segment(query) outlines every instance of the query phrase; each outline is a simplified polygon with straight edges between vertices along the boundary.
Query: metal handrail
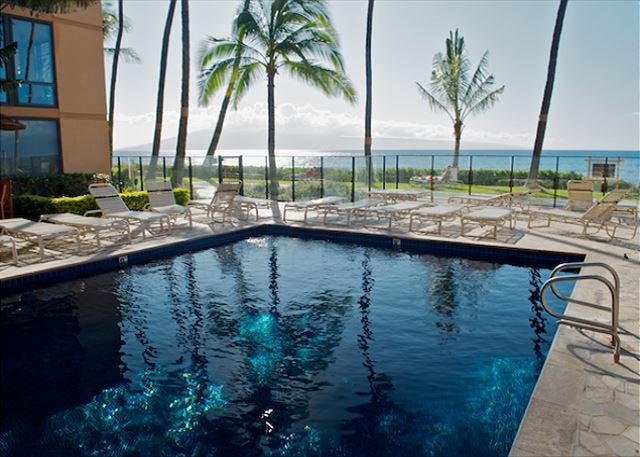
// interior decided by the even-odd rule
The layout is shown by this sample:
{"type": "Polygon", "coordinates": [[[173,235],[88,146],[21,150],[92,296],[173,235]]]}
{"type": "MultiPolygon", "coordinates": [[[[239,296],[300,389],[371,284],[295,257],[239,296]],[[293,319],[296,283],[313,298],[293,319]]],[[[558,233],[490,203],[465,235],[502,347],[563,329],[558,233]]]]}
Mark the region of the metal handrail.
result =
{"type": "Polygon", "coordinates": [[[542,306],[549,314],[559,319],[558,325],[567,325],[587,330],[608,334],[612,336],[612,343],[615,349],[614,356],[614,362],[619,363],[621,343],[618,331],[620,281],[617,272],[609,265],[599,262],[578,262],[558,265],[552,272],[550,277],[543,286],[540,293],[542,306]],[[605,285],[611,294],[611,306],[609,307],[568,297],[557,290],[556,284],[562,282],[576,282],[583,280],[595,280],[605,285]],[[569,302],[602,310],[611,311],[611,324],[607,324],[564,314],[553,311],[548,305],[545,297],[545,293],[549,287],[557,298],[569,302]],[[581,268],[584,267],[602,267],[611,273],[614,279],[613,283],[609,280],[602,276],[593,274],[587,275],[578,274],[558,277],[559,272],[569,269],[581,268]]]}

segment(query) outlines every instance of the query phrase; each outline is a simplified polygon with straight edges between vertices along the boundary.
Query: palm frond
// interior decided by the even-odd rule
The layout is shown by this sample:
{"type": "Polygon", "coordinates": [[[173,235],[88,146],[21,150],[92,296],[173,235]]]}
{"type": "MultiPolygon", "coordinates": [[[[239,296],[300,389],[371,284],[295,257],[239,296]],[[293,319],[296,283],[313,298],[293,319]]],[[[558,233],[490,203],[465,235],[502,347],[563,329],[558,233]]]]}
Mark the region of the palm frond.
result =
{"type": "Polygon", "coordinates": [[[7,5],[11,8],[20,7],[31,11],[32,14],[43,13],[47,14],[52,13],[65,13],[77,10],[78,9],[84,9],[98,2],[100,0],[3,0],[3,6],[7,5]]]}
{"type": "Polygon", "coordinates": [[[254,62],[249,64],[245,65],[240,68],[238,78],[235,86],[233,98],[233,105],[234,109],[237,109],[239,103],[255,80],[259,75],[260,71],[265,67],[261,62],[254,62]]]}
{"type": "Polygon", "coordinates": [[[355,103],[357,100],[355,89],[347,77],[341,72],[316,64],[305,61],[293,62],[295,61],[286,61],[285,66],[289,71],[291,75],[300,79],[307,83],[319,88],[324,93],[332,97],[341,96],[350,103],[355,103]]]}
{"type": "Polygon", "coordinates": [[[12,42],[1,48],[0,49],[0,65],[6,65],[10,60],[16,53],[18,48],[18,42],[12,42]]]}
{"type": "MultiPolygon", "coordinates": [[[[142,63],[142,60],[134,49],[130,48],[120,48],[120,53],[119,57],[126,63],[135,63],[137,64],[142,63]]],[[[113,56],[115,52],[115,48],[111,47],[105,47],[104,50],[105,54],[109,56],[113,56]]]]}
{"type": "Polygon", "coordinates": [[[477,114],[490,108],[495,105],[498,100],[498,96],[504,92],[505,86],[501,86],[501,87],[487,94],[473,105],[469,107],[466,111],[465,116],[472,114],[477,114]]]}
{"type": "Polygon", "coordinates": [[[199,103],[204,106],[208,105],[212,96],[229,80],[236,60],[235,58],[230,58],[216,62],[210,66],[202,70],[197,84],[198,85],[199,103]]]}
{"type": "Polygon", "coordinates": [[[419,92],[424,99],[428,102],[432,110],[436,111],[439,110],[445,112],[453,122],[454,119],[447,106],[435,96],[431,94],[428,90],[423,87],[420,83],[416,82],[417,87],[419,92]]]}

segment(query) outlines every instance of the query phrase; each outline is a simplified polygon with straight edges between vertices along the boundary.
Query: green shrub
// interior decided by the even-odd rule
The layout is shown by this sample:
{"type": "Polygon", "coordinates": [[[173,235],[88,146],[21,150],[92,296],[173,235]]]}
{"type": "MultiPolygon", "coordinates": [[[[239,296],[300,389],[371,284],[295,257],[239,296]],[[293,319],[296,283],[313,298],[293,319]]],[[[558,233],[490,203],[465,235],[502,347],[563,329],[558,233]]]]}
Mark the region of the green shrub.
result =
{"type": "MultiPolygon", "coordinates": [[[[43,214],[62,213],[67,212],[81,215],[90,210],[94,210],[98,208],[94,199],[91,195],[84,195],[76,197],[46,197],[35,195],[19,195],[13,197],[13,203],[15,216],[36,220],[43,214]]],[[[124,201],[131,210],[138,211],[142,211],[148,202],[148,196],[146,191],[144,192],[127,192],[120,194],[124,201]]],[[[189,189],[178,188],[173,191],[177,203],[184,206],[189,199],[189,189]]]]}
{"type": "Polygon", "coordinates": [[[94,175],[86,173],[66,173],[61,174],[38,176],[17,176],[12,178],[12,193],[14,196],[19,195],[38,195],[48,197],[59,197],[66,196],[70,197],[81,196],[86,194],[90,181],[94,175]]]}

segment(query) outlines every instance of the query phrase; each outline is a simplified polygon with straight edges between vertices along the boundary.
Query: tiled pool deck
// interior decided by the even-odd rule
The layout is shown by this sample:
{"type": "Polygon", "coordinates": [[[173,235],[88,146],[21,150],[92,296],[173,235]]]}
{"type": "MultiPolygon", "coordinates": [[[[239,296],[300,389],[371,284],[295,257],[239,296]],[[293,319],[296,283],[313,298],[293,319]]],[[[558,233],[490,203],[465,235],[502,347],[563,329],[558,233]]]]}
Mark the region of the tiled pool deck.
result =
{"type": "MultiPolygon", "coordinates": [[[[368,243],[389,243],[389,236],[399,240],[408,248],[414,241],[433,241],[436,250],[454,252],[477,252],[487,249],[493,258],[504,251],[523,261],[536,255],[542,258],[554,253],[567,257],[584,257],[585,261],[607,263],[617,270],[621,280],[620,317],[622,352],[619,364],[614,364],[608,336],[563,326],[559,327],[511,451],[510,456],[640,456],[640,268],[639,235],[632,241],[609,242],[604,239],[587,239],[579,236],[578,228],[563,224],[554,224],[549,228],[528,230],[524,220],[519,220],[514,230],[500,229],[496,240],[470,236],[460,237],[458,223],[444,225],[443,236],[409,233],[405,225],[395,227],[391,232],[322,224],[312,218],[308,224],[293,222],[283,223],[280,218],[281,206],[261,221],[215,227],[215,232],[205,225],[194,224],[194,228],[176,230],[171,235],[139,241],[127,246],[113,246],[102,251],[81,256],[61,255],[48,261],[23,264],[18,267],[0,263],[0,280],[5,286],[11,281],[71,267],[78,268],[68,274],[90,274],[96,266],[110,268],[125,264],[139,263],[189,250],[199,249],[240,239],[267,227],[274,233],[298,227],[301,235],[356,240],[365,235],[368,243]]],[[[606,291],[593,281],[579,282],[572,293],[573,298],[595,301],[608,305],[606,291]]],[[[605,312],[570,304],[566,313],[592,319],[606,321],[609,316],[605,312]]],[[[470,234],[482,235],[477,229],[470,234]]]]}

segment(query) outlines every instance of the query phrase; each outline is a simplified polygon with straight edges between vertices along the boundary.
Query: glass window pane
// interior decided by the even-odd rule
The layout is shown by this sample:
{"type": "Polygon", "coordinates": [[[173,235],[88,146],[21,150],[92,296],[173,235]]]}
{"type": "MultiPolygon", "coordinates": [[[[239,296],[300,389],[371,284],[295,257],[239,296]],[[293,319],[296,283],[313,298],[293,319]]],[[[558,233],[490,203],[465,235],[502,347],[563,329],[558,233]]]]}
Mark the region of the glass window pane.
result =
{"type": "Polygon", "coordinates": [[[18,42],[18,50],[16,62],[16,70],[17,78],[28,81],[53,83],[53,65],[51,35],[50,26],[46,24],[37,23],[28,21],[12,19],[13,31],[13,39],[18,42]]]}
{"type": "Polygon", "coordinates": [[[57,121],[45,120],[33,120],[19,119],[27,128],[16,132],[10,131],[0,131],[0,164],[3,176],[22,175],[33,175],[52,174],[60,172],[60,156],[58,142],[58,130],[57,121]]]}
{"type": "MultiPolygon", "coordinates": [[[[5,46],[4,33],[5,33],[4,28],[4,23],[0,16],[0,48],[3,48],[5,46]]],[[[6,65],[2,64],[0,67],[0,79],[5,80],[6,78],[6,65]]],[[[0,103],[7,103],[7,95],[5,91],[0,91],[0,103]]]]}
{"type": "Polygon", "coordinates": [[[54,85],[42,85],[35,83],[25,83],[20,87],[18,89],[18,98],[20,104],[27,104],[51,106],[55,105],[54,85]]]}

